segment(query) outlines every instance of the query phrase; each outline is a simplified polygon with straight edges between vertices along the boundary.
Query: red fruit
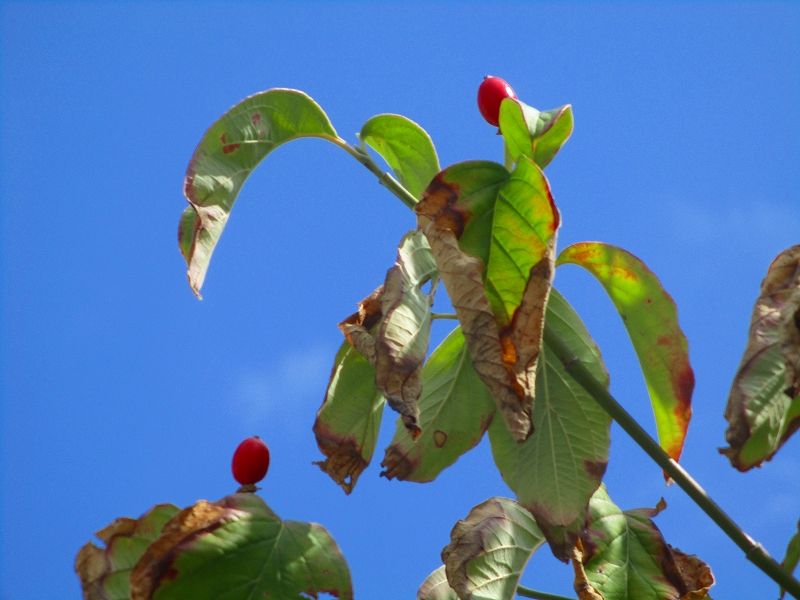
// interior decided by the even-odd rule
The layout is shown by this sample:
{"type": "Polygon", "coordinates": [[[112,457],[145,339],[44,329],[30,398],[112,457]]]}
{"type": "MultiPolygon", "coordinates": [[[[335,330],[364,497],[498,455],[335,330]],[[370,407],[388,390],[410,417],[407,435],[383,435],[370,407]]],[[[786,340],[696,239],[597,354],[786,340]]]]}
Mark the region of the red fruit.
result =
{"type": "Polygon", "coordinates": [[[258,436],[253,436],[242,441],[236,449],[233,456],[232,463],[232,472],[236,481],[242,485],[252,485],[262,480],[265,476],[268,470],[270,459],[270,455],[268,447],[258,436]]]}
{"type": "Polygon", "coordinates": [[[506,98],[517,98],[516,94],[509,84],[502,78],[491,76],[486,76],[480,85],[478,90],[477,101],[480,112],[486,121],[492,125],[497,126],[499,121],[499,113],[501,102],[506,98]]]}

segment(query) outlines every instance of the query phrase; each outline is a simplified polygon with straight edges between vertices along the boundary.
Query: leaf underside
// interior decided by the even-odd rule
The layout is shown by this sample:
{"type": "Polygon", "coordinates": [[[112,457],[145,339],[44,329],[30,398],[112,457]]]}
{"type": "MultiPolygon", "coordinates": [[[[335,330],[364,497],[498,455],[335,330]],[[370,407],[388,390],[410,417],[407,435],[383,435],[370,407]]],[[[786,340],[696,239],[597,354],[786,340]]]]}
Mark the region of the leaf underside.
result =
{"type": "Polygon", "coordinates": [[[747,347],[733,382],[725,413],[729,425],[725,436],[730,447],[721,450],[730,460],[733,466],[744,472],[769,460],[800,426],[800,245],[789,248],[778,255],[769,268],[753,311],[747,347]]]}

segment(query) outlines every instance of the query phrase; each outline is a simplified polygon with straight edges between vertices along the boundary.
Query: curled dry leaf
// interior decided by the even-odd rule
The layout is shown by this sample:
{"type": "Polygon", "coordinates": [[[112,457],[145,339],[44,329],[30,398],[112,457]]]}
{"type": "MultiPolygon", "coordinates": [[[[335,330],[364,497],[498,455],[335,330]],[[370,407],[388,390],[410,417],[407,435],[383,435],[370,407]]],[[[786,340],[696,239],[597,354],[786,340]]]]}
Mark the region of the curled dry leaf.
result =
{"type": "Polygon", "coordinates": [[[387,273],[385,283],[359,304],[359,311],[341,323],[340,327],[347,339],[375,368],[375,383],[391,407],[400,414],[406,427],[414,439],[420,434],[418,402],[421,392],[421,370],[427,351],[430,333],[432,297],[420,288],[435,275],[436,270],[427,241],[420,232],[410,232],[401,242],[396,263],[387,273]]]}
{"type": "Polygon", "coordinates": [[[513,174],[492,163],[465,163],[451,167],[435,177],[416,208],[420,231],[425,233],[465,335],[475,369],[493,396],[511,434],[518,441],[524,441],[532,432],[531,412],[535,388],[536,367],[540,350],[545,308],[553,276],[555,233],[560,221],[546,180],[540,169],[529,159],[522,157],[513,174]]]}
{"type": "Polygon", "coordinates": [[[725,414],[729,424],[726,436],[729,448],[721,450],[738,470],[746,471],[770,459],[800,425],[800,244],[785,250],[773,261],[761,286],[761,293],[755,305],[751,321],[747,347],[732,385],[725,414]]]}

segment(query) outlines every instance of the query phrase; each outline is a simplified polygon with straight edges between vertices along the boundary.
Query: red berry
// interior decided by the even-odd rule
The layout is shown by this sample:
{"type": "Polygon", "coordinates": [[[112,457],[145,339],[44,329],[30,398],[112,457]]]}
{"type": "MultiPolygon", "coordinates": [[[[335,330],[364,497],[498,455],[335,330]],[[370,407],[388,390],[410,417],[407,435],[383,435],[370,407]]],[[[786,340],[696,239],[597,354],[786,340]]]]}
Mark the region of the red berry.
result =
{"type": "Polygon", "coordinates": [[[480,112],[486,121],[492,125],[497,126],[499,121],[499,114],[501,102],[506,98],[517,98],[516,94],[509,84],[502,78],[491,76],[486,76],[480,85],[478,91],[477,101],[480,112]]]}
{"type": "Polygon", "coordinates": [[[262,480],[265,476],[268,470],[270,460],[270,456],[268,447],[257,435],[243,440],[236,449],[233,456],[232,463],[232,472],[236,481],[242,485],[252,485],[262,480]]]}

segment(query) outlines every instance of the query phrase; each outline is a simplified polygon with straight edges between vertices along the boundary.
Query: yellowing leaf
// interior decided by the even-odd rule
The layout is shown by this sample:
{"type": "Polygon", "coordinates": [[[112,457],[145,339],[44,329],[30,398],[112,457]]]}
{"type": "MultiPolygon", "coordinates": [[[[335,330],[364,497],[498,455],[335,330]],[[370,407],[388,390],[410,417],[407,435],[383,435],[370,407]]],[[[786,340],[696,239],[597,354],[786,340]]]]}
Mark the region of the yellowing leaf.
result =
{"type": "Polygon", "coordinates": [[[761,286],[761,292],[754,308],[750,326],[748,344],[731,388],[725,415],[729,425],[725,438],[730,446],[722,451],[737,469],[746,471],[770,459],[800,425],[800,244],[790,248],[778,255],[771,265],[761,286]]]}
{"type": "Polygon", "coordinates": [[[676,306],[657,278],[641,260],[621,248],[598,242],[584,242],[570,246],[562,251],[557,261],[559,265],[570,263],[584,267],[602,284],[622,318],[640,362],[654,413],[660,446],[676,461],[680,458],[691,414],[691,399],[694,386],[694,375],[688,358],[688,343],[678,323],[676,306]]]}

